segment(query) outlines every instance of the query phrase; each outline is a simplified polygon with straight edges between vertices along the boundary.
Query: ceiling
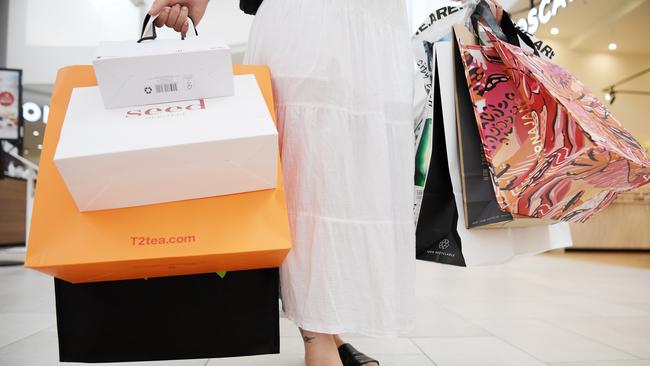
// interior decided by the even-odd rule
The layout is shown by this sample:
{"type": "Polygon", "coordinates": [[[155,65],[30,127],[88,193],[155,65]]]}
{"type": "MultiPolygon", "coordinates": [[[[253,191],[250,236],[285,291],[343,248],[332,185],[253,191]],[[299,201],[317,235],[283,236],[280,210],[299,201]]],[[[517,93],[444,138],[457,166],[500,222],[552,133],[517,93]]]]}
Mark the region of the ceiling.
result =
{"type": "MultiPolygon", "coordinates": [[[[650,0],[574,0],[565,8],[560,8],[557,15],[547,24],[540,27],[536,34],[540,39],[555,37],[568,43],[571,48],[576,50],[602,52],[607,51],[609,43],[615,42],[618,47],[617,52],[627,54],[650,56],[650,0]],[[557,27],[561,32],[553,37],[550,33],[551,27],[557,27]]],[[[530,0],[517,0],[510,8],[514,21],[526,17],[530,4],[530,0]]],[[[535,0],[535,4],[539,4],[540,0],[535,0]]]]}

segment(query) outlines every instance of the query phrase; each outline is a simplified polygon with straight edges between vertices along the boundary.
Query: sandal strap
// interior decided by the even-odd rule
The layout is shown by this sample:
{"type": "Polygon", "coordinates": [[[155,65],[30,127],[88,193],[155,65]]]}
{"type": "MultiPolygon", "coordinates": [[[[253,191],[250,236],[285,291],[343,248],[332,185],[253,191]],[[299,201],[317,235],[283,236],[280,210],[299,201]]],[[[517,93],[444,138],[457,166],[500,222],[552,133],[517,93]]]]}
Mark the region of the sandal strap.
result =
{"type": "Polygon", "coordinates": [[[339,354],[341,359],[344,366],[361,366],[370,363],[374,362],[378,364],[380,363],[378,361],[371,358],[354,348],[351,344],[345,343],[338,348],[339,354]]]}

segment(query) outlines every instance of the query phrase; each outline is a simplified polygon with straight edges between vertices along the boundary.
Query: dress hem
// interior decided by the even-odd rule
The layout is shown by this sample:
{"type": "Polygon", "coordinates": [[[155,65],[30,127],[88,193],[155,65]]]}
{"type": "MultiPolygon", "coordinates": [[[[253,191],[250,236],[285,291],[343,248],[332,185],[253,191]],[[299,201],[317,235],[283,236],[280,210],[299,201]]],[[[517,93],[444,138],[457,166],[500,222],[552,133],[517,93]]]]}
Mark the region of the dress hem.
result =
{"type": "Polygon", "coordinates": [[[311,323],[306,321],[298,321],[296,317],[285,311],[284,312],[285,317],[293,322],[298,327],[304,330],[325,334],[334,334],[338,335],[351,334],[359,335],[376,338],[397,338],[405,335],[414,330],[415,326],[414,324],[407,328],[384,330],[380,331],[367,329],[355,326],[350,327],[338,326],[327,326],[327,325],[311,323]]]}

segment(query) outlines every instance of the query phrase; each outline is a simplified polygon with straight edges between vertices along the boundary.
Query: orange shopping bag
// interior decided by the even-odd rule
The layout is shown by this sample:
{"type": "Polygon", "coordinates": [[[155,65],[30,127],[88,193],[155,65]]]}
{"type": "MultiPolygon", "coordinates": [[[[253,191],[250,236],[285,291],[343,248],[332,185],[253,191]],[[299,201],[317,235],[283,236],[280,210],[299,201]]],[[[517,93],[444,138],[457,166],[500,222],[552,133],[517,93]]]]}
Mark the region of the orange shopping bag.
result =
{"type": "MultiPolygon", "coordinates": [[[[42,153],[25,266],[73,283],[105,281],[278,267],[291,247],[291,240],[282,183],[281,169],[279,164],[277,189],[130,208],[82,213],[78,209],[53,162],[53,158],[68,104],[73,88],[97,85],[92,66],[72,66],[60,70],[53,90],[47,131],[42,153]]],[[[254,74],[272,115],[274,115],[270,73],[267,67],[238,65],[234,67],[234,74],[254,74]]]]}

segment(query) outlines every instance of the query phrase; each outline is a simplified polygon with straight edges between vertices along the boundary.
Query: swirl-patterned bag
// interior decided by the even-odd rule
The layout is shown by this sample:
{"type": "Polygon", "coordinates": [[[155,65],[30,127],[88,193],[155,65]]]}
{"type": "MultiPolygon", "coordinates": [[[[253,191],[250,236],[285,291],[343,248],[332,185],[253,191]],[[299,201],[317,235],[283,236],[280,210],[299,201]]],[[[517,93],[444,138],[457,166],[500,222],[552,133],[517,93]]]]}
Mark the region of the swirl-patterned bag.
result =
{"type": "Polygon", "coordinates": [[[618,194],[650,183],[650,158],[641,145],[591,92],[588,88],[564,69],[543,58],[527,54],[519,48],[492,37],[493,46],[461,45],[461,53],[483,147],[490,169],[497,200],[502,210],[518,215],[574,222],[583,222],[612,203],[618,194]]]}

